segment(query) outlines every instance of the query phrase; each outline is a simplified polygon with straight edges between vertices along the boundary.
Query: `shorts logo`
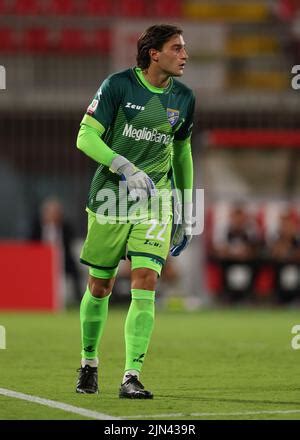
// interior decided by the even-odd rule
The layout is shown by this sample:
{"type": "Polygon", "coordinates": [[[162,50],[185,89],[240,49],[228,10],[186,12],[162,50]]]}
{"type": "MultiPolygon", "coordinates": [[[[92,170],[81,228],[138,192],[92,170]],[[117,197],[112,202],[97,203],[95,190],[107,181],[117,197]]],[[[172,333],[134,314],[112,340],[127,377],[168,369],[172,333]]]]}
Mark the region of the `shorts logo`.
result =
{"type": "Polygon", "coordinates": [[[87,110],[87,113],[91,115],[92,114],[96,111],[97,107],[98,107],[99,101],[98,99],[93,99],[92,103],[89,106],[87,110]]]}
{"type": "Polygon", "coordinates": [[[168,120],[171,126],[173,127],[177,122],[179,118],[179,110],[175,110],[173,109],[167,108],[167,114],[168,120]]]}
{"type": "Polygon", "coordinates": [[[162,245],[152,240],[146,239],[144,243],[146,245],[148,245],[161,248],[162,246],[162,245]]]}

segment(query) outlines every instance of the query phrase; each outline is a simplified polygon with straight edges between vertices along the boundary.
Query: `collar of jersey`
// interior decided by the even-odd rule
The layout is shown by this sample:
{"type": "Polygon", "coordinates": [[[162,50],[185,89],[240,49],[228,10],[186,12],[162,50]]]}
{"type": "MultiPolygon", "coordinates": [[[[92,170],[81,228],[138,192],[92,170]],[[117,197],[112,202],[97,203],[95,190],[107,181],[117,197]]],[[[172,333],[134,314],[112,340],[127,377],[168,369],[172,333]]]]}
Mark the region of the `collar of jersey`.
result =
{"type": "Polygon", "coordinates": [[[154,86],[147,81],[144,76],[141,69],[139,67],[135,67],[134,66],[133,71],[139,83],[150,91],[154,93],[158,93],[161,94],[166,93],[169,91],[173,84],[173,80],[172,77],[170,78],[169,85],[165,88],[159,88],[154,86]]]}

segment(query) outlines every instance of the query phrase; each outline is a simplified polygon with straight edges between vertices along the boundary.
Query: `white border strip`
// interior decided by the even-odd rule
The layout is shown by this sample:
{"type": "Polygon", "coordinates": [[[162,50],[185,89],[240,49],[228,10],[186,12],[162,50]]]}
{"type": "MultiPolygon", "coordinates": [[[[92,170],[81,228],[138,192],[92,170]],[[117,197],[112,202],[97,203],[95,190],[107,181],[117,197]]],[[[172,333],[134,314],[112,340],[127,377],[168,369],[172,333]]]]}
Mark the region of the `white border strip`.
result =
{"type": "Polygon", "coordinates": [[[298,410],[269,410],[253,411],[241,412],[219,413],[181,413],[159,414],[152,414],[129,416],[125,416],[126,418],[131,419],[161,418],[170,417],[200,417],[207,417],[230,416],[244,416],[251,415],[270,414],[268,415],[277,414],[287,414],[300,413],[300,409],[298,410]]]}
{"type": "Polygon", "coordinates": [[[90,410],[83,408],[77,407],[60,402],[42,398],[36,396],[25,394],[2,388],[0,388],[0,395],[19,399],[46,406],[56,409],[59,409],[68,412],[77,414],[86,417],[99,420],[120,420],[120,418],[116,417],[106,414],[95,411],[90,410]]]}

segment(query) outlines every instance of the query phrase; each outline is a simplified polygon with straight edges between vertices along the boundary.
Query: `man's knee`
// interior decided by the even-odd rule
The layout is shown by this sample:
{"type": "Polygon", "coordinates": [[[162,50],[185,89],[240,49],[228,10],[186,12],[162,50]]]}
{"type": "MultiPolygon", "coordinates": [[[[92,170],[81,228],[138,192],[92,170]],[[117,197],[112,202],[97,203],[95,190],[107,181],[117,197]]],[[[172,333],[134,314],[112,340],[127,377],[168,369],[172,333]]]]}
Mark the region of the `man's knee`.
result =
{"type": "Polygon", "coordinates": [[[132,281],[131,285],[132,289],[138,289],[149,290],[153,291],[156,289],[156,285],[158,276],[157,272],[151,269],[145,268],[139,268],[132,270],[132,281]]]}
{"type": "Polygon", "coordinates": [[[91,293],[94,297],[101,298],[108,296],[111,292],[114,284],[115,278],[106,279],[96,278],[90,275],[89,274],[89,279],[88,283],[89,289],[91,293]]]}

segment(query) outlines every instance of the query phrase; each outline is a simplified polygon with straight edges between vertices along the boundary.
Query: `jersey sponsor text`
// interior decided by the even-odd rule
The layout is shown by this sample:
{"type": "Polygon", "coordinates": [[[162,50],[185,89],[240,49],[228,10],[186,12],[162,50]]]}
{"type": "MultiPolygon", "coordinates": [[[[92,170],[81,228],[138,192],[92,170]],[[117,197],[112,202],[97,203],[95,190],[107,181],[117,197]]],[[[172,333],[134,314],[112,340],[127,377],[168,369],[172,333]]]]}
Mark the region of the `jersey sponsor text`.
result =
{"type": "Polygon", "coordinates": [[[144,140],[153,142],[160,143],[167,145],[171,143],[174,137],[175,136],[164,133],[159,132],[156,128],[150,129],[146,128],[148,127],[143,127],[142,129],[138,129],[134,128],[132,124],[130,124],[126,123],[122,134],[123,136],[132,138],[136,140],[137,141],[144,140]]]}

